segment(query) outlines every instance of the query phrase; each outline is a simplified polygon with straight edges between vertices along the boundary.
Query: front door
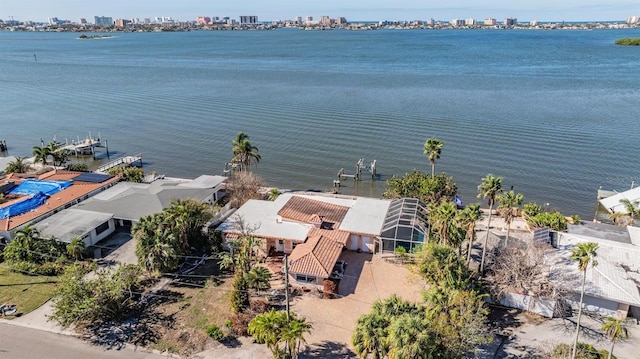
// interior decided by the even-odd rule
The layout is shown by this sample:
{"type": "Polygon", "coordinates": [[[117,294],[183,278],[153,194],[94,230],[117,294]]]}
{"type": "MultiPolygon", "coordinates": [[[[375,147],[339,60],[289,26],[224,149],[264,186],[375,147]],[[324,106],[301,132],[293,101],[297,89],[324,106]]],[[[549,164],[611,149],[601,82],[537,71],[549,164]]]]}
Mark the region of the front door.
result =
{"type": "Polygon", "coordinates": [[[357,235],[351,235],[351,244],[350,249],[354,251],[357,251],[359,247],[359,236],[357,235]]]}
{"type": "Polygon", "coordinates": [[[277,240],[276,245],[276,251],[279,252],[284,252],[284,240],[277,240]]]}

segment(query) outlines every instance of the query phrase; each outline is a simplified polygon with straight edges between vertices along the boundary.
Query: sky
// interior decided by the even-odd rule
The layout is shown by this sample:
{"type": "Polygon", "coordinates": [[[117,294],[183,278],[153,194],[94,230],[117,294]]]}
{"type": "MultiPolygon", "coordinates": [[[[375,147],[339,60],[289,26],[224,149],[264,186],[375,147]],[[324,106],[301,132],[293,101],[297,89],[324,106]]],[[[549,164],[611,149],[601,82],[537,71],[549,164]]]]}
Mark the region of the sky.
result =
{"type": "Polygon", "coordinates": [[[114,19],[151,18],[158,16],[169,16],[176,20],[195,20],[196,16],[211,16],[237,18],[241,15],[257,15],[260,21],[293,19],[297,16],[318,18],[325,15],[333,18],[343,16],[349,21],[366,20],[376,21],[383,20],[422,20],[432,18],[438,20],[444,20],[473,18],[480,20],[490,17],[501,20],[506,17],[514,17],[521,21],[539,20],[544,21],[578,21],[623,20],[632,16],[640,16],[640,1],[636,0],[442,0],[438,1],[426,0],[243,0],[224,1],[187,0],[0,0],[0,19],[46,21],[50,17],[55,17],[76,22],[82,17],[93,23],[94,16],[108,16],[114,19]]]}

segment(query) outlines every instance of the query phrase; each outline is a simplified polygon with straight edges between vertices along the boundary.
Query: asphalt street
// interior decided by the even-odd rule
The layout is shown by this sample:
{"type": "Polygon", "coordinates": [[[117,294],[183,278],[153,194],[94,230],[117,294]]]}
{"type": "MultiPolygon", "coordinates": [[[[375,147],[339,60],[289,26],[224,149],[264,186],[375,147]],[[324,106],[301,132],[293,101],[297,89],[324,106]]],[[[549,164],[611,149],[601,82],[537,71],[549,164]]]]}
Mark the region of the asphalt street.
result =
{"type": "Polygon", "coordinates": [[[157,359],[161,358],[166,359],[167,357],[157,354],[147,353],[127,347],[120,350],[104,350],[102,347],[94,346],[77,338],[4,323],[0,323],[0,359],[35,359],[39,358],[56,359],[84,359],[88,358],[97,359],[129,358],[134,359],[157,359]]]}

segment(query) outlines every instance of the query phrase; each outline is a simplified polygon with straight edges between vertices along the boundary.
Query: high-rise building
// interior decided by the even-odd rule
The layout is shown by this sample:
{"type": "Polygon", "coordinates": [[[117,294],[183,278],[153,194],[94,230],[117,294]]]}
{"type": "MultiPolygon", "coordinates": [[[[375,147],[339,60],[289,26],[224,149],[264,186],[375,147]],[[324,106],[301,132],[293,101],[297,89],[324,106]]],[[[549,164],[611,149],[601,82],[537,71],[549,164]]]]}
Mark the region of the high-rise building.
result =
{"type": "Polygon", "coordinates": [[[468,26],[472,26],[476,25],[476,20],[472,18],[468,18],[470,19],[465,19],[465,25],[468,26]]]}
{"type": "Polygon", "coordinates": [[[307,16],[305,19],[305,24],[310,25],[313,23],[313,17],[311,16],[307,16]]]}
{"type": "Polygon", "coordinates": [[[96,16],[94,18],[94,24],[97,26],[113,26],[114,23],[112,17],[96,16]]]}
{"type": "Polygon", "coordinates": [[[488,18],[484,19],[484,25],[487,26],[495,26],[497,24],[497,20],[494,18],[488,18]]]}
{"type": "Polygon", "coordinates": [[[515,18],[505,18],[503,22],[503,25],[506,26],[512,26],[516,25],[517,21],[517,19],[515,18]]]}
{"type": "Polygon", "coordinates": [[[301,23],[302,25],[302,18],[301,16],[297,16],[295,19],[296,24],[300,25],[301,23]]]}
{"type": "Polygon", "coordinates": [[[257,24],[258,22],[258,17],[256,16],[240,16],[240,24],[243,25],[250,25],[257,24]]]}
{"type": "Polygon", "coordinates": [[[341,25],[346,25],[348,23],[346,18],[344,17],[340,17],[336,18],[336,24],[341,25]]]}
{"type": "Polygon", "coordinates": [[[321,16],[319,22],[320,25],[325,26],[330,26],[331,24],[331,20],[329,16],[321,16]]]}

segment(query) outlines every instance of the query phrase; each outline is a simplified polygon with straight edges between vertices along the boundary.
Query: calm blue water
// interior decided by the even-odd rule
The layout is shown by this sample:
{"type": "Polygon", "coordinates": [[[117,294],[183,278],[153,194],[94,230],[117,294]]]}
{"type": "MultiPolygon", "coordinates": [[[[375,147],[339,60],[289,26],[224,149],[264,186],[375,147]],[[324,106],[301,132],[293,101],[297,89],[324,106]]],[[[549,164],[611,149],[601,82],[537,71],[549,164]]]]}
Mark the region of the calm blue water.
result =
{"type": "Polygon", "coordinates": [[[239,130],[248,133],[264,158],[255,171],[274,187],[329,190],[340,167],[353,173],[357,159],[376,160],[383,181],[350,183],[342,192],[379,196],[385,179],[414,169],[431,170],[421,148],[428,137],[436,136],[447,143],[435,170],[454,176],[465,202],[474,202],[478,183],[488,173],[505,177],[504,186],[523,193],[526,199],[592,218],[597,188],[628,190],[632,180],[640,182],[639,134],[640,72],[640,48],[614,46],[615,38],[640,35],[640,30],[574,31],[408,31],[395,30],[358,32],[278,30],[270,31],[113,34],[113,39],[78,40],[78,33],[0,33],[0,138],[7,139],[10,155],[30,156],[32,147],[57,135],[58,140],[100,133],[108,142],[112,157],[143,152],[146,169],[172,176],[194,177],[200,174],[220,174],[231,154],[230,141],[239,130]]]}

